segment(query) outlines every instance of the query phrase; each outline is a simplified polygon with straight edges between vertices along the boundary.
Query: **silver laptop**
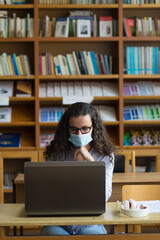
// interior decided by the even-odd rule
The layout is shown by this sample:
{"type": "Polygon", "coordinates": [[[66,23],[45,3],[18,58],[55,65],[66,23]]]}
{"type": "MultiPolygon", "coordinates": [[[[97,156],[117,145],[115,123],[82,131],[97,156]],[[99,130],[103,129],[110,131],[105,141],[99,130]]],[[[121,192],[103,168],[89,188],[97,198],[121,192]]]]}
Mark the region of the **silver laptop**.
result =
{"type": "Polygon", "coordinates": [[[51,216],[55,215],[59,216],[76,215],[97,215],[101,214],[105,212],[105,162],[81,162],[71,161],[67,162],[63,161],[48,161],[46,162],[26,162],[24,166],[24,175],[25,179],[24,183],[25,191],[25,210],[27,215],[37,216],[51,216]]]}

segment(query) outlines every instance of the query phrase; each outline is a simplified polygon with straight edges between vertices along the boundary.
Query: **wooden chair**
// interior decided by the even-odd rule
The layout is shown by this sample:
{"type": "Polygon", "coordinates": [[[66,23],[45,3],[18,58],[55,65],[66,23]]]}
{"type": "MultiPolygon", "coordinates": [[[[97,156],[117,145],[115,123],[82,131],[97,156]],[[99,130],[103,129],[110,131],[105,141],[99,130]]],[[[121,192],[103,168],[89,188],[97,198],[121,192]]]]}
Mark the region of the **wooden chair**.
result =
{"type": "MultiPolygon", "coordinates": [[[[143,201],[156,200],[160,200],[160,185],[124,185],[122,188],[122,201],[129,199],[133,199],[137,201],[143,201]]],[[[143,227],[143,231],[149,230],[150,231],[156,230],[160,231],[159,230],[160,225],[158,224],[153,224],[147,225],[147,229],[146,226],[145,224],[141,226],[139,224],[138,229],[139,233],[140,232],[142,231],[141,227],[143,227]]],[[[128,228],[128,232],[132,232],[133,230],[133,225],[129,225],[128,228]]]]}
{"type": "Polygon", "coordinates": [[[135,200],[138,201],[145,200],[143,201],[154,200],[160,200],[160,185],[124,185],[122,188],[122,201],[130,198],[135,200]]]}
{"type": "MultiPolygon", "coordinates": [[[[37,158],[37,151],[2,151],[0,154],[0,203],[3,203],[4,201],[4,196],[3,183],[4,167],[4,159],[13,159],[13,162],[15,158],[17,160],[25,159],[29,159],[29,161],[35,161],[39,160],[37,158]]],[[[14,164],[12,164],[12,166],[8,169],[11,171],[12,171],[12,167],[16,168],[18,166],[14,166],[14,164]]]]}
{"type": "Polygon", "coordinates": [[[132,169],[132,173],[135,173],[135,151],[122,151],[118,153],[118,154],[126,156],[125,157],[125,173],[129,173],[130,172],[129,169],[130,161],[131,163],[132,169]]]}
{"type": "Polygon", "coordinates": [[[0,203],[3,203],[4,200],[2,199],[4,199],[3,194],[3,162],[2,155],[0,152],[0,203]]]}

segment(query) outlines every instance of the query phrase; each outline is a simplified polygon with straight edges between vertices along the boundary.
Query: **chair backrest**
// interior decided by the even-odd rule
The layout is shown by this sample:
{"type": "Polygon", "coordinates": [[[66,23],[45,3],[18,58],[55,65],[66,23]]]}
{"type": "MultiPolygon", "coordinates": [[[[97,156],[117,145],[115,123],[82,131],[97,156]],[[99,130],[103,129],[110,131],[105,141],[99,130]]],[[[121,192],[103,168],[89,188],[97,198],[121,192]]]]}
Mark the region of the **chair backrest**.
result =
{"type": "MultiPolygon", "coordinates": [[[[2,151],[0,154],[0,203],[3,203],[4,201],[4,195],[3,184],[4,168],[4,159],[29,159],[29,161],[36,161],[38,160],[37,155],[37,151],[2,151]]],[[[15,169],[17,167],[13,165],[15,164],[12,164],[12,167],[8,166],[8,168],[12,168],[14,166],[15,169]]]]}
{"type": "Polygon", "coordinates": [[[3,203],[4,202],[3,189],[3,161],[1,153],[0,154],[0,203],[3,203]]]}
{"type": "Polygon", "coordinates": [[[160,185],[124,185],[122,188],[122,201],[129,199],[133,199],[137,201],[141,201],[156,200],[160,200],[160,185]]]}
{"type": "Polygon", "coordinates": [[[130,172],[129,169],[130,161],[131,163],[132,169],[132,173],[135,173],[135,151],[122,151],[118,154],[124,155],[125,157],[125,173],[129,173],[130,172]]]}

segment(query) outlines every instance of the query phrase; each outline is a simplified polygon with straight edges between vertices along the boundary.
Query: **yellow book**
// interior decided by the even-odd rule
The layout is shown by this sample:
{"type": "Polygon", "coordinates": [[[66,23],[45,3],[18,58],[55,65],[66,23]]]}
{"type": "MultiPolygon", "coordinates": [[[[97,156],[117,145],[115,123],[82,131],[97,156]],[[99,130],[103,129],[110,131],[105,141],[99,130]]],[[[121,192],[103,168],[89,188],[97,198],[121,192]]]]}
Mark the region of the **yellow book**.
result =
{"type": "Polygon", "coordinates": [[[17,63],[20,74],[20,75],[24,75],[24,74],[21,63],[20,58],[20,56],[16,56],[17,63]]]}
{"type": "Polygon", "coordinates": [[[17,81],[16,90],[16,97],[30,97],[32,94],[32,82],[27,80],[28,81],[17,81]]]}
{"type": "Polygon", "coordinates": [[[7,60],[10,72],[11,75],[15,75],[12,63],[11,58],[11,56],[9,54],[7,57],[7,60]]]}

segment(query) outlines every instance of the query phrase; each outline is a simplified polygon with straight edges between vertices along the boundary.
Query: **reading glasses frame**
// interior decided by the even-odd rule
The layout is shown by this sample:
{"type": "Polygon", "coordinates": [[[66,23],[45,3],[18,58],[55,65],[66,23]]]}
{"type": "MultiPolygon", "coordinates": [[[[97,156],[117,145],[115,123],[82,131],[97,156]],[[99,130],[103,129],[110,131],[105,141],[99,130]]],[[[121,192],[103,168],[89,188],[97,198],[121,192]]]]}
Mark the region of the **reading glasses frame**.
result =
{"type": "Polygon", "coordinates": [[[92,127],[92,126],[89,127],[85,126],[80,128],[69,126],[69,132],[72,134],[77,134],[79,130],[82,134],[86,134],[90,132],[92,127]]]}

